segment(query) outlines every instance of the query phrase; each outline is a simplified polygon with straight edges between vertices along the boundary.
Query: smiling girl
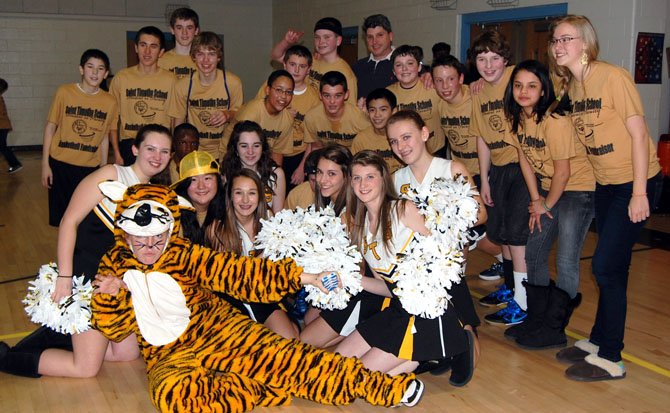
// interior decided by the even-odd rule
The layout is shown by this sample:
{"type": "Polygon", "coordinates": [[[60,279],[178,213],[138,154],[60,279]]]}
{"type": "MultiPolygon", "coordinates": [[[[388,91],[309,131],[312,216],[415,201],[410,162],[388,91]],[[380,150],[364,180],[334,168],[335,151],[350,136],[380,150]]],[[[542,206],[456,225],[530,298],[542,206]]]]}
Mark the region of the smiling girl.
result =
{"type": "Polygon", "coordinates": [[[577,140],[576,132],[569,117],[563,115],[563,111],[558,109],[548,69],[537,60],[526,60],[516,65],[505,93],[505,112],[516,136],[508,142],[517,148],[520,164],[531,198],[528,208],[530,233],[526,247],[525,257],[528,269],[528,280],[525,284],[528,302],[528,318],[522,323],[507,329],[505,336],[516,340],[517,344],[523,348],[534,349],[565,346],[567,342],[564,330],[574,309],[582,301],[579,292],[580,255],[587,231],[593,218],[595,180],[592,167],[587,159],[585,147],[577,140]],[[558,244],[556,255],[557,283],[550,282],[549,257],[553,245],[557,240],[558,244]]]}
{"type": "Polygon", "coordinates": [[[222,162],[222,172],[228,182],[231,175],[236,173],[243,168],[250,169],[258,174],[264,186],[264,198],[269,208],[275,213],[283,209],[286,192],[286,184],[284,172],[272,159],[269,144],[261,127],[258,123],[251,121],[242,121],[237,123],[233,129],[227,148],[226,154],[222,162]]]}
{"type": "MultiPolygon", "coordinates": [[[[149,124],[139,129],[132,150],[137,160],[130,166],[107,165],[90,174],[77,186],[59,227],[58,240],[58,262],[59,274],[52,298],[56,303],[72,293],[73,276],[84,275],[86,280],[91,280],[96,276],[101,257],[114,243],[114,225],[113,220],[116,204],[103,196],[98,187],[98,183],[105,180],[116,180],[128,185],[147,182],[165,169],[170,159],[172,138],[168,129],[156,124],[149,124]]],[[[97,375],[103,361],[130,361],[140,356],[134,333],[118,343],[108,341],[99,331],[93,329],[71,336],[71,343],[68,337],[54,332],[46,327],[41,327],[10,350],[0,363],[0,370],[13,374],[31,377],[43,375],[69,377],[92,377],[97,375]]]]}

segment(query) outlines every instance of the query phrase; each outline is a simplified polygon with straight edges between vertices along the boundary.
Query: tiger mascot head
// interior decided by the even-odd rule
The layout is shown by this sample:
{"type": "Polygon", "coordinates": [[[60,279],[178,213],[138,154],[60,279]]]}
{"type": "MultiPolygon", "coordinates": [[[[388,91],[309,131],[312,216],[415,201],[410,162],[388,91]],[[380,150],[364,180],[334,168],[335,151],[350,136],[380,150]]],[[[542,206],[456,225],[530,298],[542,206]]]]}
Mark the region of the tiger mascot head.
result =
{"type": "Polygon", "coordinates": [[[137,236],[154,236],[169,231],[171,242],[180,234],[180,220],[182,208],[193,210],[193,206],[185,199],[166,186],[151,184],[138,184],[128,187],[117,181],[100,182],[99,187],[104,195],[117,204],[115,215],[115,238],[117,243],[125,243],[125,233],[137,236]]]}

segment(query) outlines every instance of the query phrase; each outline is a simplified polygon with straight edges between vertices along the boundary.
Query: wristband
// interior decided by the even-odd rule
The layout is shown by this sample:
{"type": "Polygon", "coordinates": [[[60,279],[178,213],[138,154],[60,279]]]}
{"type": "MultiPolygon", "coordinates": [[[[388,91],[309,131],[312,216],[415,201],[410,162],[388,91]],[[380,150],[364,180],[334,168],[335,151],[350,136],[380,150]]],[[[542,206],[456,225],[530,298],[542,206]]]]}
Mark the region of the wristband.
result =
{"type": "Polygon", "coordinates": [[[646,198],[647,194],[647,193],[638,194],[634,194],[634,193],[630,196],[633,197],[638,197],[645,196],[646,198]]]}
{"type": "Polygon", "coordinates": [[[66,276],[58,275],[57,278],[73,278],[73,276],[66,276]]]}
{"type": "Polygon", "coordinates": [[[542,205],[545,209],[547,212],[551,212],[551,208],[548,207],[545,200],[544,202],[543,200],[542,205]]]}

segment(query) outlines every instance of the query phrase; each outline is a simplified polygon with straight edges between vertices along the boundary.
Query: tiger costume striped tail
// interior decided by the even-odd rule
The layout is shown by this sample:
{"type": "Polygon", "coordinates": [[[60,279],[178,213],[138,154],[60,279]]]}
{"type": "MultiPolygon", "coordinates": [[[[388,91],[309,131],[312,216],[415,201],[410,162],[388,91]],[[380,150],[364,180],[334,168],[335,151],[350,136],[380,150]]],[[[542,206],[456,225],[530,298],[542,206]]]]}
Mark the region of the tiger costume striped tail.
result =
{"type": "Polygon", "coordinates": [[[220,291],[247,302],[275,302],[299,289],[301,269],[290,259],[274,262],[258,258],[239,257],[232,253],[220,253],[191,243],[177,236],[179,229],[179,205],[176,194],[168,188],[154,185],[135,185],[124,193],[116,215],[140,201],[153,200],[169,208],[174,220],[169,245],[154,265],[144,265],[137,260],[127,244],[123,231],[116,227],[116,244],[102,259],[99,272],[128,280],[128,274],[142,274],[149,295],[161,296],[156,286],[177,284],[183,297],[170,296],[169,303],[155,303],[154,312],[166,329],[179,332],[172,341],[160,344],[152,343],[157,335],[143,324],[143,311],[139,301],[142,291],[133,291],[132,284],[115,295],[96,294],[92,303],[92,325],[111,340],[118,341],[136,332],[143,357],[147,363],[150,393],[155,408],[165,412],[244,412],[259,406],[275,406],[288,404],[294,396],[326,404],[337,405],[349,404],[357,398],[363,398],[371,404],[389,406],[399,404],[414,375],[390,376],[365,369],[360,361],[313,348],[296,340],[287,340],[247,318],[211,291],[220,291]],[[181,297],[186,310],[179,319],[162,315],[157,311],[173,303],[180,303],[181,297]],[[180,321],[186,320],[185,327],[180,327],[180,321]]]}

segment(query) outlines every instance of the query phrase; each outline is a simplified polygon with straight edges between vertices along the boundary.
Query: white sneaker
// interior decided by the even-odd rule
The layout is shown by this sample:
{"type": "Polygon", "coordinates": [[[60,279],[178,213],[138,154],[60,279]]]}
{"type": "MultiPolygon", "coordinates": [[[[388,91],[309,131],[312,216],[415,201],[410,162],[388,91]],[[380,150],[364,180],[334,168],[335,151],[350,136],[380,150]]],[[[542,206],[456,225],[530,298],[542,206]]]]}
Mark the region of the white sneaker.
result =
{"type": "Polygon", "coordinates": [[[414,379],[409,385],[403,396],[403,397],[399,404],[393,407],[405,406],[408,407],[412,407],[416,405],[420,400],[422,396],[425,387],[422,381],[418,379],[414,379]]]}

